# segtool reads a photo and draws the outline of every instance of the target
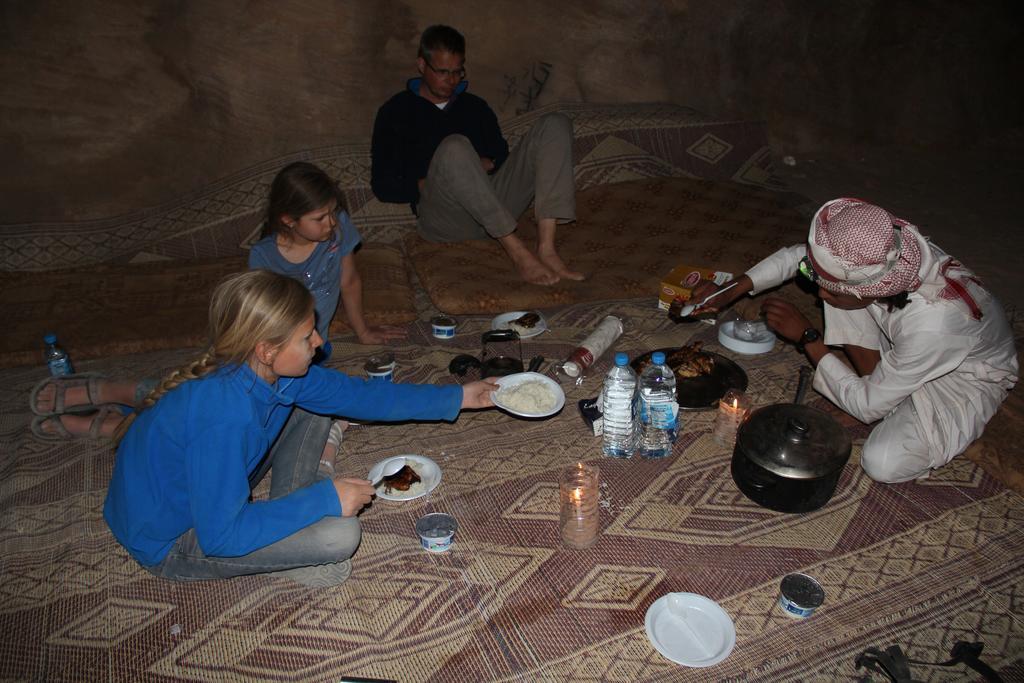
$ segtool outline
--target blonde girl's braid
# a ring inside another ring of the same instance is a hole
[[[201,377],[217,368],[214,352],[211,347],[199,356],[180,368],[174,370],[162,378],[158,385],[145,397],[136,411],[128,415],[118,426],[113,435],[114,442],[118,443],[139,412],[153,406],[167,393],[186,381]]]
[[[313,315],[314,300],[310,292],[298,281],[266,270],[252,270],[228,276],[218,284],[211,298],[209,313],[209,329],[211,344],[202,354],[187,364],[165,376],[157,387],[143,400],[140,411],[150,408],[169,392],[187,381],[200,378],[225,365],[249,363],[258,341],[265,341],[276,347],[286,343],[296,329]],[[138,413],[134,413],[122,421],[114,435],[115,442],[119,442]]]

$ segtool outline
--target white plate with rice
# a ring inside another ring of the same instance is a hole
[[[533,418],[550,416],[560,411],[565,405],[565,395],[560,385],[548,376],[534,372],[524,372],[493,379],[501,388],[492,394],[492,399],[497,407],[517,416]]]
[[[382,481],[375,488],[377,497],[385,500],[396,501],[404,501],[416,499],[426,495],[435,489],[441,480],[441,470],[435,462],[426,456],[410,454],[401,454],[403,455],[390,456],[376,463],[370,470],[367,478],[371,481],[375,480],[381,475],[384,464],[396,457],[405,457],[407,465],[413,469],[420,477],[421,481],[412,484],[407,491],[399,491],[394,489],[389,493],[385,492],[386,482]]]
[[[518,332],[521,339],[530,338],[538,335],[548,330],[546,321],[539,311],[516,311],[501,314],[492,319],[491,324],[491,330],[513,329]],[[533,313],[539,317],[538,321],[532,328],[523,328],[512,323],[527,313]]]

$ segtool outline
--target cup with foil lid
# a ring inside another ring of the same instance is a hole
[[[389,352],[384,352],[370,357],[364,365],[364,369],[367,375],[371,380],[392,381],[396,364],[394,354]]]
[[[438,315],[431,318],[431,326],[432,334],[435,338],[444,339],[450,339],[454,337],[457,323],[455,319],[450,316],[444,315]]]
[[[816,609],[822,605],[825,598],[824,590],[814,578],[802,573],[793,573],[785,576],[781,582],[778,603],[781,610],[788,616],[792,618],[806,618],[812,615]]]
[[[451,547],[458,524],[454,517],[445,513],[436,512],[424,515],[417,520],[415,527],[421,541],[421,546],[426,550],[437,553],[445,552]]]

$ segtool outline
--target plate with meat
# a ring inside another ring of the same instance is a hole
[[[441,470],[435,462],[426,456],[409,454],[395,456],[391,456],[380,461],[371,468],[368,477],[369,481],[374,481],[381,475],[384,464],[396,457],[404,457],[407,464],[395,474],[384,478],[376,485],[376,496],[382,499],[394,501],[403,501],[415,499],[426,495],[435,489],[441,480]]]
[[[702,342],[698,341],[681,347],[656,349],[632,360],[631,365],[639,375],[650,362],[651,355],[657,350],[665,354],[666,362],[676,375],[677,402],[682,410],[709,410],[717,408],[718,402],[728,389],[746,390],[748,383],[747,375],[742,368],[730,359],[716,353],[701,350]]]
[[[546,319],[537,311],[514,311],[496,316],[491,323],[491,330],[511,329],[516,331],[522,339],[536,336],[548,330]]]

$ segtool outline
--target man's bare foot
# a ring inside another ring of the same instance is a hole
[[[556,273],[531,254],[529,254],[529,258],[514,260],[514,264],[519,274],[523,280],[529,283],[541,285],[552,285],[558,282],[560,278]]]
[[[543,285],[552,285],[558,282],[559,276],[532,253],[514,232],[497,239],[509,256],[521,278],[528,283]]]
[[[541,248],[538,252],[538,258],[540,262],[561,278],[577,281],[582,281],[587,278],[583,273],[569,269],[556,252],[552,249],[545,249]]]

